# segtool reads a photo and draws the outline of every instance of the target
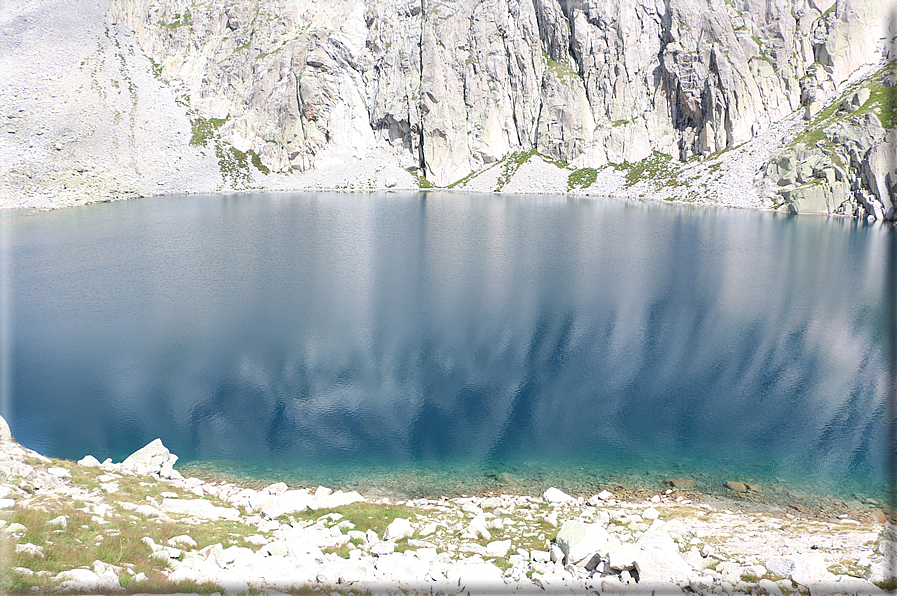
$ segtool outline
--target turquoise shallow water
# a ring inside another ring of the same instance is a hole
[[[887,327],[882,268],[890,231],[864,222],[621,201],[428,193],[371,195],[313,194],[165,197],[45,213],[7,213],[2,220],[13,328],[6,350],[13,372],[7,412],[14,434],[25,445],[52,456],[120,459],[159,436],[188,469],[397,494],[441,494],[506,490],[536,491],[550,484],[583,494],[610,484],[657,492],[671,476],[692,478],[696,490],[724,494],[725,479],[763,485],[763,499],[779,502],[810,492],[847,499],[881,499],[888,456],[885,436]]]

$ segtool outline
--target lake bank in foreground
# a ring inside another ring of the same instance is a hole
[[[4,422],[0,440],[0,508],[3,561],[0,579],[4,592],[131,593],[437,593],[745,593],[878,594],[894,580],[891,562],[897,529],[876,514],[844,513],[830,520],[811,519],[798,512],[755,511],[687,498],[675,490],[628,501],[606,490],[584,499],[551,488],[539,496],[500,494],[401,501],[324,488],[296,489],[279,482],[258,490],[223,481],[211,482],[185,477],[172,467],[177,458],[157,440],[119,464],[87,457],[77,462],[47,458],[12,441]]]

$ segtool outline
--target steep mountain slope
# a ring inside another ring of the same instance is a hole
[[[665,198],[821,212],[845,211],[884,217],[894,203],[895,167],[888,158],[892,105],[895,7],[894,0],[706,0],[452,0],[334,0],[323,4],[304,0],[108,0],[109,40],[136,38],[134,61],[142,50],[155,77],[137,86],[138,105],[145,86],[174,97],[181,124],[188,117],[191,155],[218,160],[220,181],[202,188],[407,187],[416,183],[482,188],[476,181],[500,165],[511,179],[528,169],[517,167],[537,153],[565,167],[551,190],[596,193],[586,182],[600,180],[624,196],[654,196],[655,190],[667,190]],[[822,108],[863,75],[872,91],[846,100],[861,104],[835,123]],[[843,148],[854,141],[855,160],[813,158],[811,171],[788,177],[805,155],[827,155],[817,142]],[[643,180],[659,173],[653,163],[681,182],[682,190],[669,194],[667,179]],[[719,158],[712,177],[698,166],[737,148],[740,159]],[[738,165],[746,160],[757,166],[746,179]],[[161,183],[152,191],[173,192],[171,184]],[[142,194],[149,192],[135,182],[128,190]],[[740,174],[721,183],[734,166]],[[791,144],[803,132],[803,145]],[[791,116],[805,112],[807,121]]]

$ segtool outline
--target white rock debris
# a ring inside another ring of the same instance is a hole
[[[142,505],[117,500],[117,494],[78,485],[78,469],[91,470],[97,460],[87,457],[77,463],[50,460],[7,439],[0,442],[0,486],[14,502],[13,512],[28,508],[33,500],[53,497],[81,500],[96,520],[113,519],[120,511],[146,519],[182,525],[183,531],[161,544],[144,535],[141,546],[172,582],[210,582],[226,593],[292,590],[311,584],[329,590],[381,591],[385,589],[444,594],[625,592],[649,589],[659,593],[791,593],[809,590],[811,594],[884,594],[874,583],[890,579],[889,557],[897,542],[897,527],[885,524],[791,520],[780,514],[733,511],[704,504],[684,505],[670,493],[640,502],[617,502],[607,490],[584,501],[551,489],[541,497],[507,495],[391,501],[323,487],[292,489],[280,482],[257,491],[225,482],[212,483],[170,472],[174,457],[157,439],[121,463],[103,463],[106,476],[138,479],[145,488],[163,487],[161,499],[150,495]],[[124,577],[133,585],[147,579],[144,573],[96,560],[90,568],[71,569],[49,578],[58,591],[121,592]],[[359,501],[408,513],[394,515],[382,534],[358,530],[338,509]],[[246,546],[200,543],[196,529],[223,520],[247,528]],[[21,539],[29,531],[23,524],[2,522],[0,531],[16,543],[14,551],[40,566],[45,548]],[[19,578],[34,578],[43,574],[25,566],[14,569]],[[48,523],[65,532],[65,515]],[[559,528],[553,541],[545,533],[546,523]]]

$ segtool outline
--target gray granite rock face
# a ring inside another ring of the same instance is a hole
[[[511,153],[533,149],[581,168],[642,160],[659,151],[680,160],[722,151],[748,141],[795,110],[823,104],[856,70],[879,55],[886,0],[847,0],[815,2],[743,2],[676,0],[633,3],[625,0],[430,0],[312,1],[237,0],[192,12],[186,0],[110,0],[110,20],[132,30],[164,80],[180,91],[194,121],[212,122],[220,139],[272,171],[305,171],[345,157],[361,157],[376,146],[390,146],[405,167],[418,168],[433,184],[446,185],[487,167]],[[832,210],[850,180],[827,179],[822,168],[827,194],[794,187],[776,195],[807,210]],[[866,150],[858,165],[873,180],[870,191],[887,211],[894,184],[893,165]],[[853,139],[857,130],[842,131]]]

